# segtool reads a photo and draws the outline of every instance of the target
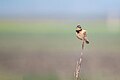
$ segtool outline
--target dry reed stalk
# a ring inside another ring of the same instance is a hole
[[[82,79],[80,77],[80,73],[82,61],[82,56],[83,54],[81,50],[79,61],[78,59],[78,62],[77,60],[76,68],[74,74],[76,80]],[[84,49],[84,42],[83,40],[82,47],[82,51]]]

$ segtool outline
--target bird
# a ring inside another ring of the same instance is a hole
[[[84,47],[84,42],[86,42],[86,44],[89,44],[89,40],[87,38],[87,34],[85,29],[82,29],[81,25],[79,23],[76,28],[76,36],[78,39],[83,41],[83,45]]]

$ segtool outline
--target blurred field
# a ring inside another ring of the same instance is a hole
[[[90,41],[90,45],[85,45],[84,56],[81,75],[87,80],[120,80],[120,62],[119,64],[120,58],[120,29],[116,32],[112,32],[108,30],[107,24],[105,20],[94,20],[88,21],[90,20],[78,21],[56,20],[36,20],[38,21],[30,20],[22,20],[14,21],[16,20],[11,21],[7,20],[3,21],[1,19],[0,24],[0,80],[68,80],[72,80],[73,78],[73,73],[75,69],[75,65],[80,53],[81,49],[81,42],[76,38],[75,33],[75,29],[77,24],[80,23],[88,32],[88,37]]]

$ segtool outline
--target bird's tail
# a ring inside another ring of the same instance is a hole
[[[84,41],[87,43],[85,44],[89,44],[89,41],[88,40]]]

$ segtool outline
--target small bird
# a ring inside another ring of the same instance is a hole
[[[86,42],[86,44],[89,44],[89,40],[87,38],[86,30],[82,29],[80,25],[78,24],[76,28],[76,37],[79,39],[83,41],[83,45],[82,48],[84,46],[84,42]]]

